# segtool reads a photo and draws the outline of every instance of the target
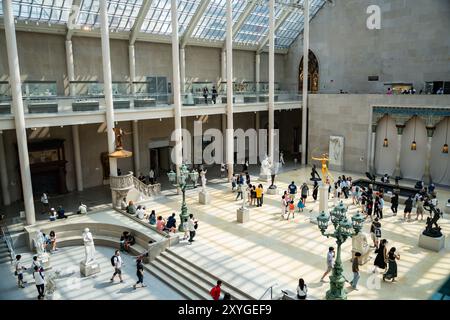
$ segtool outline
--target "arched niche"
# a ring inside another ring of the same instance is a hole
[[[319,63],[317,58],[315,54],[310,50],[309,49],[308,68],[308,91],[313,93],[317,93],[319,90]],[[302,57],[300,62],[299,71],[299,86],[298,84],[299,91],[303,91],[303,57]]]

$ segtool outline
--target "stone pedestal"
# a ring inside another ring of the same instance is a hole
[[[97,262],[89,264],[86,265],[84,261],[81,261],[80,264],[80,273],[84,276],[86,277],[100,272],[100,266]]]
[[[448,202],[445,207],[444,211],[446,214],[450,214],[450,205]]]
[[[237,222],[240,223],[245,223],[249,221],[250,219],[249,213],[249,209],[245,208],[239,208],[237,211]]]
[[[50,260],[50,255],[47,253],[43,253],[45,254],[38,255],[38,261],[40,264],[44,269],[45,270],[51,269]]]
[[[329,188],[327,184],[319,186],[319,212],[324,212],[328,213],[328,190]]]
[[[437,252],[441,251],[440,250],[445,248],[445,234],[438,238],[435,238],[427,236],[420,234],[419,241],[419,247]]]
[[[278,194],[278,190],[275,186],[275,188],[268,188],[267,190],[267,194],[272,195],[276,195]]]
[[[200,191],[199,194],[199,203],[202,204],[209,204],[210,202],[210,197],[208,192],[206,192]]]

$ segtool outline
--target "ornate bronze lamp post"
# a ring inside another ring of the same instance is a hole
[[[330,290],[327,291],[326,296],[326,300],[344,300],[348,298],[344,288],[345,280],[343,276],[343,270],[341,258],[341,246],[346,240],[348,238],[359,233],[363,227],[364,217],[359,212],[351,218],[351,221],[346,217],[347,209],[342,202],[332,210],[331,215],[331,221],[335,229],[335,231],[331,233],[325,233],[328,227],[330,219],[330,215],[323,212],[318,216],[318,226],[322,234],[327,237],[332,237],[336,239],[337,247],[337,254],[332,274],[330,277]]]
[[[185,194],[187,183],[188,178],[195,183],[198,178],[198,172],[194,171],[190,172],[184,163],[180,168],[180,173],[179,177],[175,172],[171,170],[167,175],[170,182],[179,188],[182,192],[182,203],[180,217],[180,221],[178,230],[181,232],[185,231],[183,227],[183,222],[189,218],[188,210],[185,199]]]

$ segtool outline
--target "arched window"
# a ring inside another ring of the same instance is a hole
[[[314,53],[310,50],[309,50],[308,73],[308,91],[313,93],[317,93],[319,89],[319,64],[317,58]],[[301,58],[299,69],[299,86],[298,84],[299,91],[303,91],[303,57]]]

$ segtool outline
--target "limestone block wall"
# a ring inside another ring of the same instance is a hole
[[[395,82],[403,82],[412,83],[417,90],[422,89],[425,81],[450,81],[449,53],[450,49],[450,37],[444,36],[450,28],[450,2],[446,0],[433,0],[425,2],[421,0],[396,1],[392,0],[356,0],[352,1],[336,0],[332,5],[326,4],[310,23],[310,48],[318,58],[320,71],[320,93],[337,93],[340,89],[353,93],[384,93],[384,83]],[[298,89],[298,73],[300,61],[303,55],[303,36],[301,34],[290,49],[285,66],[286,80],[292,89]],[[381,30],[369,30],[366,26],[366,21],[369,16],[366,11],[370,5],[378,5],[381,10]],[[367,77],[379,75],[379,81],[370,82]]]

